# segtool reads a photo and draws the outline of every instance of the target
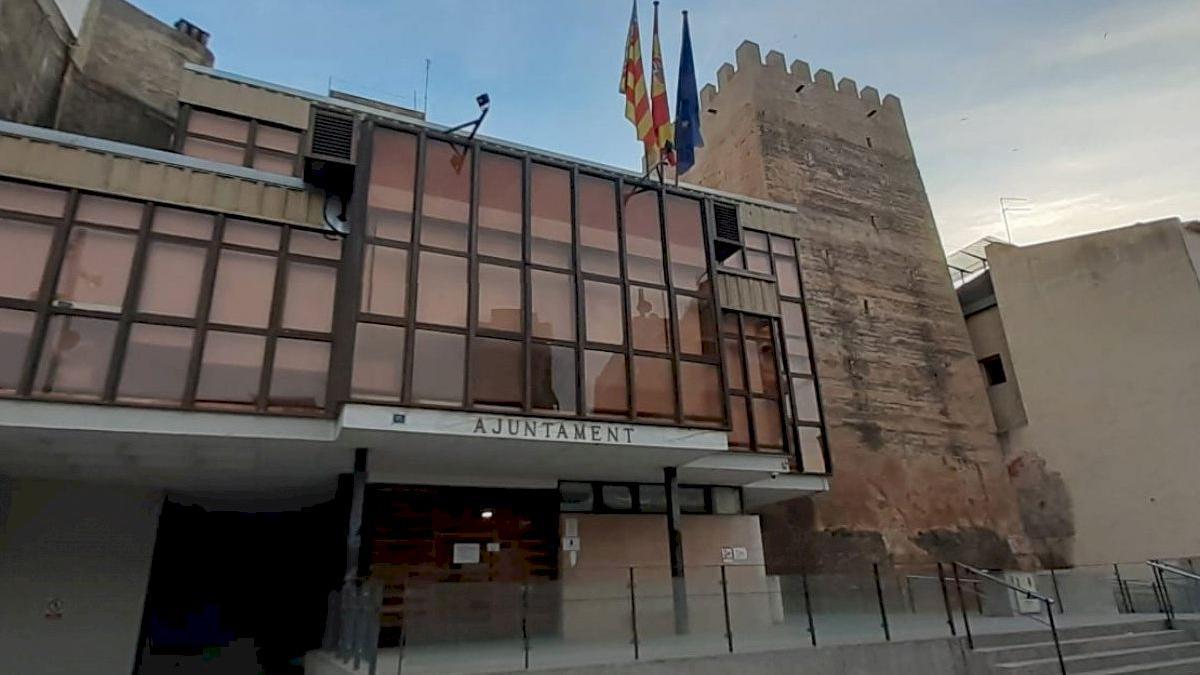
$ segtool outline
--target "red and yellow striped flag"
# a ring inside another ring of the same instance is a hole
[[[637,17],[637,4],[634,0],[628,35],[626,42],[625,59],[622,71],[619,92],[624,94],[626,99],[626,116],[635,127],[637,138],[644,143],[647,162],[649,167],[657,163],[658,147],[644,80],[644,71]]]
[[[671,121],[659,38],[658,15],[658,4],[657,0],[654,3],[654,16],[652,40],[652,75],[651,90],[652,120],[655,133],[656,148],[668,164],[675,165],[674,140],[674,127]]]

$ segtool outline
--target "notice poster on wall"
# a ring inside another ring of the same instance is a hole
[[[480,562],[480,544],[476,543],[455,543],[453,546],[453,564],[476,564]]]

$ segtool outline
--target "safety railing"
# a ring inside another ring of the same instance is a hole
[[[382,586],[377,582],[352,580],[345,583],[341,589],[332,591],[328,594],[326,622],[322,643],[324,651],[334,654],[336,658],[356,671],[365,666],[369,675],[375,675],[376,671],[382,601]]]
[[[952,564],[955,585],[961,611],[963,624],[969,648],[975,650],[975,643],[965,602],[962,597],[962,572],[970,573],[976,578],[999,586],[1026,598],[1042,603],[1054,646],[1057,659],[1062,675],[1066,675],[1067,672],[1055,619],[1055,599],[1032,589],[1018,586],[977,568],[958,562]]]
[[[1149,560],[1145,562],[1153,572],[1156,586],[1161,594],[1161,601],[1168,628],[1174,628],[1176,615],[1176,608],[1170,590],[1167,575],[1174,575],[1188,581],[1189,590],[1194,590],[1194,583],[1200,581],[1200,576],[1194,572],[1182,569],[1158,560]]]

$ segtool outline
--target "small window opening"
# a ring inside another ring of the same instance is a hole
[[[866,136],[866,143],[868,147],[869,148],[873,148],[873,145],[872,140],[870,136]]]
[[[1004,383],[1007,381],[1002,359],[1000,355],[996,354],[980,359],[979,363],[984,372],[988,385],[993,386]]]
[[[801,84],[795,90],[796,93],[801,93],[805,87],[807,85]]]

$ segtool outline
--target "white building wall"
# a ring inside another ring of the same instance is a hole
[[[67,482],[0,478],[0,672],[27,675],[72,675],[80,673],[130,673],[133,667],[163,493],[151,490]],[[61,618],[47,616],[50,599],[61,600]]]

